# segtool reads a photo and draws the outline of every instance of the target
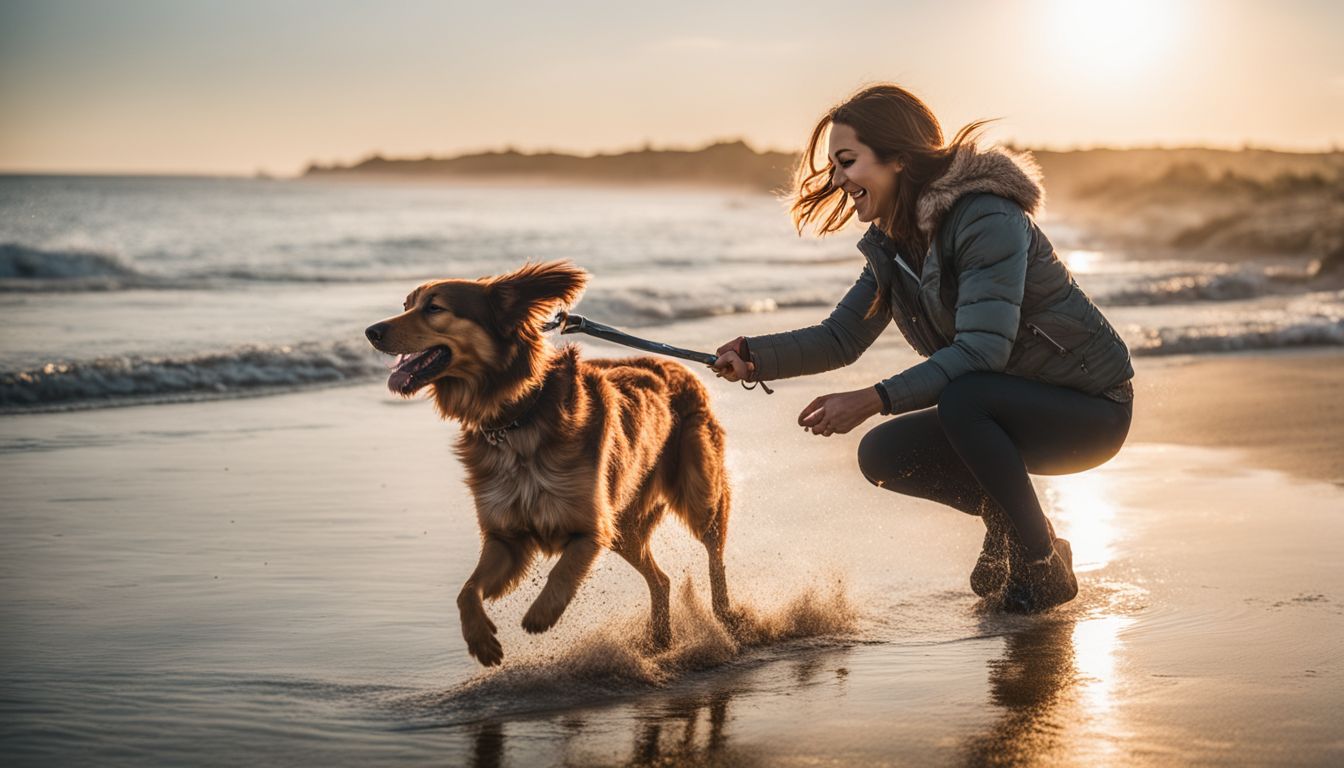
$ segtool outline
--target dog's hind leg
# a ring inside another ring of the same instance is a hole
[[[725,488],[712,515],[713,521],[700,538],[707,551],[710,575],[710,583],[712,604],[715,615],[726,625],[730,623],[731,618],[724,560],[724,547],[727,526],[729,497]]]
[[[669,647],[671,640],[670,603],[670,579],[657,565],[648,546],[648,537],[651,532],[652,525],[642,525],[636,535],[622,538],[621,546],[614,550],[630,563],[645,579],[650,590],[651,606],[650,635],[654,645],[660,649]],[[655,523],[663,517],[663,509],[659,507],[649,519]]]
[[[541,593],[529,608],[522,621],[523,628],[530,633],[544,632],[554,626],[574,596],[601,550],[597,540],[590,535],[576,534],[568,540]]]
[[[673,506],[694,534],[705,546],[708,554],[712,603],[715,614],[726,625],[730,620],[730,607],[723,556],[730,509],[730,490],[724,460],[724,432],[716,419],[705,409],[686,416],[682,426],[678,477],[672,485]]]
[[[496,637],[496,627],[484,612],[483,598],[495,599],[510,591],[523,576],[536,553],[536,544],[529,541],[506,539],[488,534],[483,541],[480,558],[476,568],[463,587],[457,598],[462,633],[467,643],[469,653],[485,666],[493,666],[502,662],[503,650]]]

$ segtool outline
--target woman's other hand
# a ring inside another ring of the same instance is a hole
[[[745,337],[740,336],[724,344],[716,350],[717,358],[713,366],[716,375],[733,382],[751,379],[751,375],[755,370],[754,364],[744,359],[745,345]]]
[[[870,386],[863,389],[847,392],[824,395],[816,398],[803,409],[798,418],[799,425],[815,434],[823,436],[847,433],[867,419],[881,412],[883,403],[875,388]]]

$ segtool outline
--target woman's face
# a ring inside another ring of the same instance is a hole
[[[868,223],[874,221],[880,213],[889,210],[895,195],[896,176],[903,168],[898,161],[881,162],[872,149],[859,141],[855,131],[851,126],[837,122],[832,124],[829,134],[828,151],[833,168],[831,181],[834,186],[842,188],[854,202],[856,215],[860,222]]]

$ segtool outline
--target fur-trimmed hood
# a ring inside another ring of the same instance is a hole
[[[917,203],[918,226],[930,237],[934,236],[943,217],[961,197],[973,193],[989,193],[1009,199],[1021,206],[1030,215],[1035,215],[1044,209],[1045,195],[1040,168],[1033,156],[1026,152],[1016,152],[997,146],[982,149],[974,144],[965,144],[958,149],[945,173],[928,184]]]

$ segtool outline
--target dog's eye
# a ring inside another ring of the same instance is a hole
[[[434,313],[444,311],[444,309],[431,303],[430,304],[426,304],[423,311],[427,313]]]

